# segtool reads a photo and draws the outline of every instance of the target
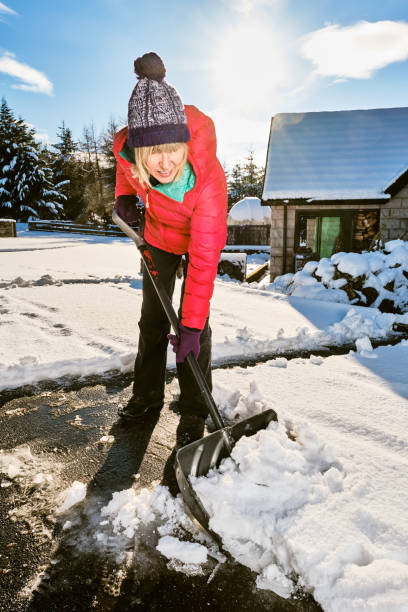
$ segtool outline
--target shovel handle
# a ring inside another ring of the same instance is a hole
[[[140,234],[134,230],[124,221],[119,216],[114,209],[112,216],[114,223],[118,225],[127,236],[131,238],[140,252],[142,259],[168,319],[174,332],[178,338],[180,338],[179,321],[170,299],[162,285],[155,265],[146,243]],[[193,353],[188,353],[186,359],[206,404],[216,429],[223,429],[225,425],[219,412],[201,369]]]

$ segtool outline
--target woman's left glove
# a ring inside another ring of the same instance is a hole
[[[200,350],[200,338],[202,331],[197,329],[187,327],[180,323],[179,326],[180,334],[180,338],[173,334],[167,336],[173,348],[173,350],[176,354],[176,363],[183,363],[190,352],[192,352],[197,360]]]
[[[141,219],[143,215],[143,209],[138,203],[139,201],[137,196],[133,195],[121,195],[116,198],[114,209],[117,213],[120,218],[127,223],[140,223]]]

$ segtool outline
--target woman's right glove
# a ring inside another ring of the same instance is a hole
[[[142,206],[138,205],[139,198],[135,195],[121,195],[116,198],[114,208],[120,218],[127,223],[139,223],[143,215],[143,210]]]
[[[173,350],[176,354],[176,363],[183,363],[190,352],[192,352],[197,360],[200,350],[200,338],[202,331],[197,329],[187,327],[180,323],[179,326],[180,334],[180,338],[173,334],[167,336],[173,348]]]

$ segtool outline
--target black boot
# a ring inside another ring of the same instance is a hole
[[[205,425],[205,419],[201,416],[189,414],[182,414],[176,433],[176,448],[178,449],[202,438],[203,436]]]
[[[147,399],[132,395],[127,404],[118,408],[118,414],[122,419],[127,420],[136,420],[141,418],[149,411],[161,408],[163,404],[163,400],[158,399],[156,400],[145,401]]]

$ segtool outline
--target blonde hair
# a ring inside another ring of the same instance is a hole
[[[178,151],[181,147],[183,150],[183,157],[179,168],[175,176],[174,181],[178,181],[181,177],[188,157],[188,144],[184,142],[182,143],[172,143],[143,147],[138,147],[134,149],[135,157],[135,164],[132,164],[131,171],[133,176],[139,180],[141,184],[149,188],[153,187],[150,181],[150,173],[147,167],[147,162],[150,156],[155,153],[172,153]]]

